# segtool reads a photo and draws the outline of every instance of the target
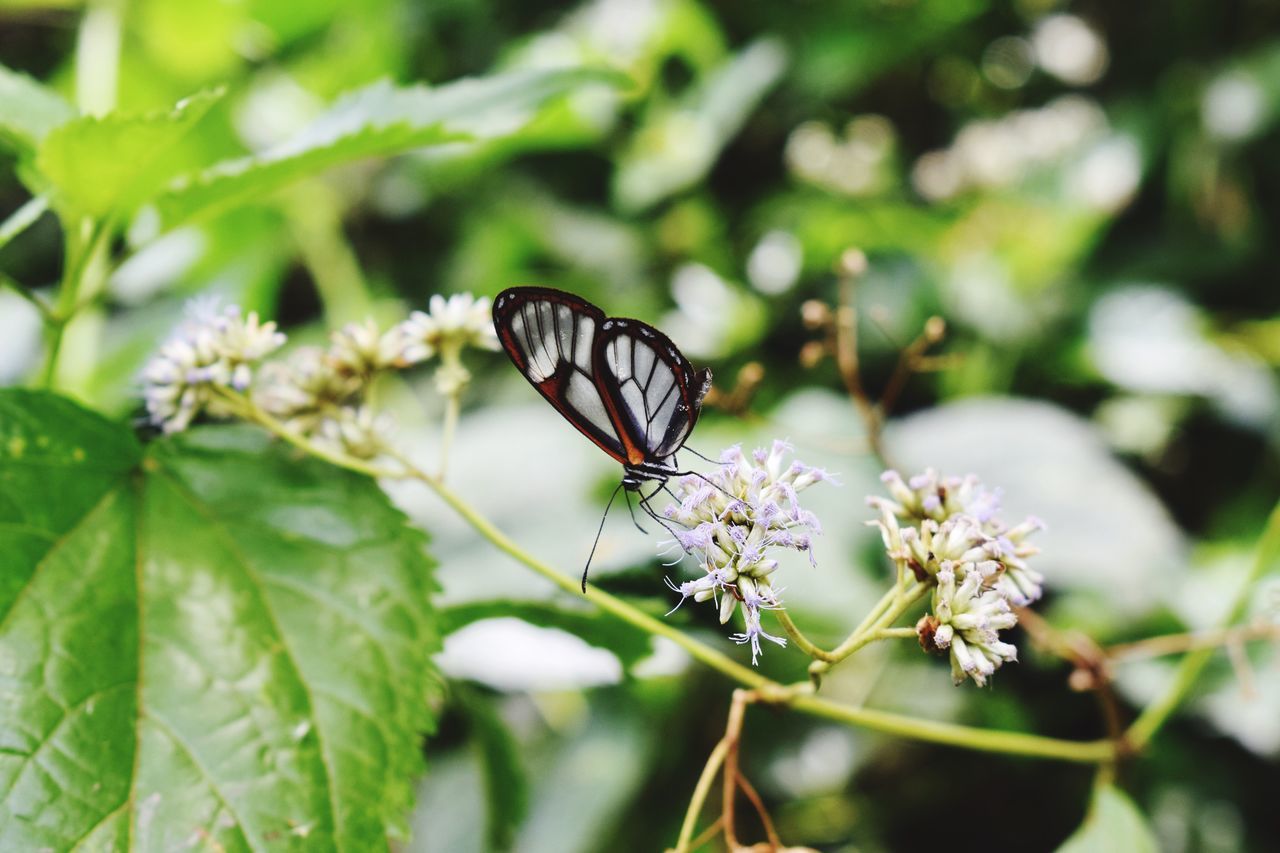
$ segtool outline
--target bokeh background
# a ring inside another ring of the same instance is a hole
[[[878,596],[885,570],[862,498],[879,488],[864,429],[831,361],[804,361],[803,302],[836,300],[834,262],[848,246],[865,250],[871,263],[856,292],[865,383],[874,397],[886,387],[901,349],[937,314],[949,328],[929,372],[911,378],[885,431],[887,455],[905,471],[974,472],[1004,490],[1007,515],[1041,515],[1049,620],[1109,643],[1212,624],[1224,610],[1280,488],[1280,222],[1280,6],[1261,0],[1159,4],[913,0],[771,3],[605,0],[580,4],[305,0],[121,0],[110,7],[122,28],[116,78],[75,74],[94,4],[7,2],[0,6],[0,62],[76,96],[152,111],[215,83],[230,93],[181,145],[192,163],[264,149],[296,132],[342,92],[381,78],[437,83],[500,69],[605,63],[631,76],[631,89],[581,91],[501,143],[434,150],[344,168],[148,242],[140,224],[123,239],[142,247],[114,273],[71,382],[82,397],[123,417],[136,413],[136,371],[195,294],[215,294],[279,319],[295,341],[319,340],[327,329],[372,314],[390,323],[437,292],[491,295],[516,282],[558,286],[665,329],[695,363],[712,366],[722,398],[755,374],[731,407],[709,407],[690,444],[705,454],[789,437],[801,459],[841,474],[841,487],[817,486],[803,496],[825,525],[814,569],[801,556],[778,575],[797,620],[820,642],[835,642]],[[450,634],[441,660],[454,685],[441,730],[431,741],[410,850],[484,850],[487,801],[518,817],[514,846],[521,851],[652,851],[672,843],[698,771],[723,731],[729,688],[662,643],[651,647],[585,616],[577,636],[547,625],[551,589],[482,543],[420,491],[395,496],[434,537],[446,607],[494,614]],[[747,716],[743,766],[767,799],[785,839],[826,850],[1053,849],[1082,819],[1091,782],[1089,769],[911,744],[756,709]],[[1280,654],[1256,646],[1247,679],[1220,660],[1184,712],[1122,777],[1168,850],[1270,850],[1280,843]],[[529,550],[574,574],[584,557],[618,470],[538,399],[500,354],[476,356],[449,480]],[[910,646],[874,649],[832,675],[832,695],[923,716],[1086,739],[1105,733],[1093,697],[1068,690],[1067,667],[1019,638],[1024,658],[984,690],[951,687],[944,664]],[[681,574],[615,510],[596,556],[594,582],[659,610],[671,604],[660,577]],[[385,391],[405,444],[426,463],[437,461],[440,405],[425,374]],[[39,323],[26,302],[0,291],[0,383],[24,382],[39,362]],[[60,277],[61,237],[50,216],[0,254],[2,268],[25,283],[52,284]],[[1127,664],[1117,674],[1128,714],[1156,693],[1171,668],[1164,660]],[[710,609],[688,604],[669,619],[730,649]],[[804,677],[800,653],[768,647],[761,669],[780,680]],[[0,169],[0,214],[28,199],[7,160]],[[1272,577],[1253,598],[1256,618],[1280,618],[1280,584]]]

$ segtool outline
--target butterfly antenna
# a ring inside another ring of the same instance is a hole
[[[618,492],[623,487],[621,481],[611,495],[604,512],[590,553],[582,575],[581,588],[584,595],[586,591],[588,573],[595,551],[598,545],[609,510]]]
[[[626,496],[627,505],[634,525],[641,533],[647,535],[647,531],[638,523],[634,514],[634,508],[630,499],[630,491],[627,491]]]
[[[686,450],[701,459],[707,462],[718,465],[729,464],[725,462],[712,459],[700,453],[691,447],[686,446],[681,449]]]

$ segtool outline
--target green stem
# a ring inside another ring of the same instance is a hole
[[[1202,648],[1188,654],[1182,661],[1171,684],[1159,698],[1144,709],[1126,732],[1126,739],[1131,749],[1138,750],[1145,746],[1167,721],[1186,696],[1215,652],[1215,648]],[[1248,605],[1249,594],[1256,583],[1273,563],[1280,562],[1280,502],[1272,512],[1258,544],[1254,562],[1220,625],[1225,628],[1238,621]]]
[[[81,114],[101,117],[116,107],[118,70],[122,36],[121,0],[99,0],[90,4],[81,21],[76,50],[76,101]]]
[[[787,610],[783,609],[773,610],[773,615],[795,644],[803,653],[819,660],[834,661],[830,653],[815,644],[804,635],[791,619]]]
[[[1115,745],[1108,740],[1072,741],[1016,732],[996,731],[902,716],[874,710],[843,705],[815,696],[800,694],[792,697],[788,703],[791,708],[816,716],[887,734],[978,751],[1055,759],[1078,763],[1101,763],[1115,759]]]
[[[347,322],[356,322],[371,314],[373,307],[369,289],[356,255],[343,229],[340,199],[334,190],[319,182],[309,182],[296,187],[289,196],[286,208],[291,231],[300,254],[323,304],[325,315],[335,327]]]
[[[914,628],[902,627],[900,628],[886,628],[876,631],[872,638],[878,640],[907,638],[913,639],[918,637],[918,631]]]
[[[1109,741],[1078,742],[1013,732],[1002,732],[918,719],[886,712],[845,706],[809,695],[806,685],[790,687],[774,682],[612,595],[590,586],[584,596],[599,608],[645,632],[667,638],[686,650],[693,658],[757,692],[760,701],[784,705],[809,714],[897,736],[978,750],[1086,763],[1098,763],[1114,760],[1114,747]],[[503,551],[570,594],[579,595],[579,583],[529,554],[436,478],[396,456],[404,470],[389,471],[317,445],[269,415],[244,396],[224,389],[220,393],[234,411],[301,449],[335,465],[376,478],[416,479],[428,486],[481,535]],[[892,619],[926,589],[920,584],[908,599],[882,615],[875,625]]]
[[[42,378],[42,387],[53,388],[57,378],[59,361],[68,325],[74,320],[79,309],[96,298],[96,291],[107,275],[101,256],[106,249],[111,223],[107,220],[83,220],[69,227],[64,223],[65,253],[64,274],[48,328],[49,343]]]
[[[445,410],[443,419],[441,445],[441,453],[438,477],[441,482],[445,479],[449,457],[460,414],[460,389],[445,395]]]
[[[877,634],[887,628],[932,588],[929,584],[917,583],[902,593],[896,583],[877,604],[859,626],[835,649],[829,655],[814,662],[808,669],[815,685],[832,664],[845,659],[872,642],[883,638]]]

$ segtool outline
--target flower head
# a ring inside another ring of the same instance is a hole
[[[343,407],[333,416],[325,419],[320,426],[320,438],[349,455],[361,459],[374,459],[389,449],[389,438],[395,425],[387,414],[377,414],[370,406]]]
[[[264,365],[254,393],[254,401],[272,415],[283,420],[292,428],[309,433],[319,424],[329,410],[346,404],[359,396],[363,387],[362,377],[337,370],[325,351],[317,347],[301,347],[292,351],[284,361],[273,361]]]
[[[662,515],[682,526],[675,530],[676,541],[684,551],[697,557],[705,577],[674,587],[684,599],[693,596],[697,600],[718,599],[721,623],[727,623],[742,604],[746,631],[733,637],[738,642],[752,644],[753,664],[759,656],[761,637],[785,646],[785,640],[766,633],[760,625],[760,612],[780,606],[779,591],[771,586],[770,578],[779,564],[770,554],[775,548],[804,551],[812,561],[811,535],[821,530],[817,517],[799,505],[797,493],[820,481],[833,479],[825,471],[796,462],[784,464],[784,457],[792,448],[784,441],[775,441],[770,447],[757,449],[748,457],[737,445],[723,452],[719,467],[706,475],[685,475],[674,485],[677,502],[666,506]]]
[[[1033,517],[1010,529],[998,516],[1000,491],[986,489],[976,476],[941,478],[931,469],[906,481],[895,471],[886,471],[881,478],[892,497],[871,496],[867,502],[878,510],[880,518],[870,523],[880,528],[888,555],[896,561],[901,560],[923,581],[936,575],[945,561],[957,564],[957,574],[962,577],[970,567],[991,562],[996,564],[994,583],[999,585],[1013,604],[1023,606],[1041,597],[1043,577],[1027,566],[1026,559],[1039,551],[1025,540],[1030,533],[1043,528],[1043,523]]]
[[[997,633],[1017,623],[1014,607],[1027,606],[1042,595],[1043,577],[1028,566],[1027,560],[1039,550],[1025,540],[1044,525],[1034,517],[1010,528],[998,517],[1000,491],[986,489],[977,477],[940,477],[931,469],[906,481],[894,470],[881,475],[890,497],[871,497],[867,501],[879,511],[879,518],[871,523],[880,529],[887,554],[905,570],[909,569],[920,583],[933,585],[931,612],[916,625],[923,646],[930,651],[945,651],[950,655],[953,677],[958,684],[968,677],[980,685],[1004,662],[1016,660],[1016,648],[1000,640]]]
[[[228,413],[215,391],[218,387],[246,391],[253,379],[253,366],[284,343],[285,336],[276,330],[275,322],[262,323],[255,312],[243,317],[238,306],[219,307],[216,302],[206,300],[191,304],[186,320],[143,368],[144,398],[150,420],[169,434],[184,430],[203,409],[220,416]]]
[[[367,318],[363,323],[350,323],[332,333],[328,359],[331,365],[341,373],[368,376],[380,370],[407,367],[422,361],[430,356],[431,352],[425,344],[405,333],[404,323],[382,332],[373,318]]]
[[[491,300],[487,297],[476,298],[467,293],[450,295],[447,300],[442,295],[434,295],[430,298],[427,312],[415,311],[399,327],[402,336],[411,343],[420,346],[425,353],[418,361],[437,353],[456,352],[468,346],[497,351],[499,347],[491,316]]]
[[[938,574],[932,598],[932,613],[919,620],[917,630],[926,649],[949,652],[953,681],[957,684],[970,677],[980,687],[1005,662],[1017,661],[1017,652],[1013,645],[1000,640],[998,631],[1013,627],[1017,620],[1008,601],[997,589],[984,587],[984,578],[980,572],[970,571],[959,584],[953,567],[949,562]]]

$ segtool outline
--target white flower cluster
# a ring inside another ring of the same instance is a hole
[[[144,368],[142,378],[145,385],[143,394],[150,421],[168,434],[186,429],[198,413],[206,409],[216,415],[230,414],[216,391],[220,387],[244,392],[253,380],[253,366],[284,343],[285,336],[277,331],[275,322],[261,323],[256,312],[243,317],[238,306],[219,307],[215,301],[196,301],[189,307],[187,318]]]
[[[761,637],[785,647],[786,639],[766,633],[761,624],[761,611],[780,607],[779,591],[772,586],[769,576],[777,569],[778,562],[767,555],[770,548],[786,548],[807,552],[812,562],[810,535],[821,532],[817,517],[799,506],[797,493],[819,481],[832,479],[825,471],[795,461],[784,467],[782,457],[791,447],[784,441],[774,441],[772,447],[756,449],[749,459],[737,445],[721,453],[720,466],[708,476],[686,475],[675,484],[678,503],[666,506],[663,515],[686,528],[675,532],[676,541],[685,552],[697,556],[703,577],[676,585],[668,579],[667,584],[684,599],[717,602],[721,623],[727,623],[741,603],[745,624],[744,631],[731,637],[737,642],[751,644],[753,665],[759,659]]]
[[[291,428],[359,458],[373,458],[385,451],[392,424],[363,403],[373,380],[383,372],[411,367],[440,355],[437,383],[442,372],[450,377],[450,393],[457,393],[469,378],[459,359],[464,347],[497,348],[497,342],[490,316],[490,300],[459,293],[447,299],[433,295],[427,312],[415,311],[408,319],[383,332],[372,318],[345,326],[331,334],[329,347],[299,347],[282,360],[259,363],[286,341],[273,323],[260,323],[254,312],[242,319],[238,308],[199,307],[143,370],[144,394],[151,421],[168,433],[183,431],[202,410],[219,417],[234,415],[217,388],[250,394],[253,403]]]
[[[470,380],[470,374],[461,363],[459,356],[463,348],[470,347],[491,350],[500,349],[491,314],[491,307],[489,298],[475,299],[466,294],[456,294],[446,299],[440,295],[431,296],[427,312],[415,311],[400,327],[404,336],[422,350],[424,359],[439,353],[442,362],[435,374],[436,388],[446,396],[457,394]]]
[[[1042,595],[1043,576],[1028,567],[1026,560],[1039,551],[1025,539],[1044,525],[1032,517],[1010,529],[998,518],[999,492],[986,490],[976,476],[940,478],[930,469],[906,482],[896,471],[886,471],[882,478],[892,498],[872,497],[867,501],[880,510],[880,519],[871,523],[879,527],[889,556],[911,570],[921,583],[934,583],[930,612],[916,626],[924,648],[949,651],[955,683],[971,677],[980,687],[1004,662],[1016,661],[1016,648],[1000,640],[997,632],[1017,624],[1013,607],[1029,605]]]

